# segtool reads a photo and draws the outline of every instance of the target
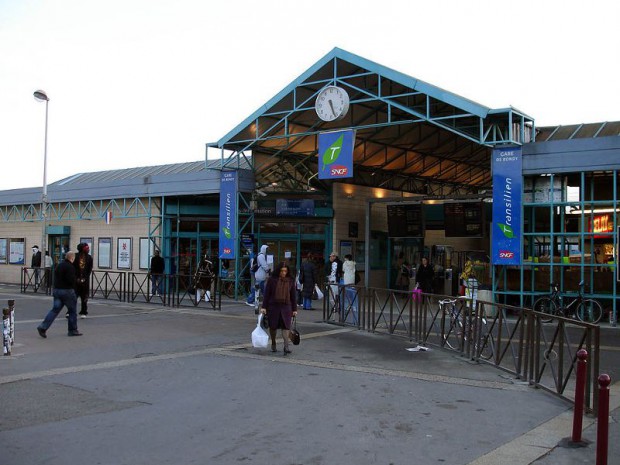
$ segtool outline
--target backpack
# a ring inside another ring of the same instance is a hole
[[[256,273],[258,270],[260,266],[258,262],[258,256],[257,256],[250,270],[252,273]],[[259,253],[258,255],[260,255]]]

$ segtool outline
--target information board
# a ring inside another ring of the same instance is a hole
[[[446,237],[481,237],[483,232],[482,223],[483,220],[482,215],[483,208],[481,202],[450,202],[444,204],[444,225]]]
[[[422,214],[422,204],[395,204],[393,205],[387,205],[388,233],[390,237],[423,237],[424,232]]]

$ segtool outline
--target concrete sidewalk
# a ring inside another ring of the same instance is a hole
[[[298,323],[303,342],[285,357],[279,340],[277,353],[250,347],[250,334],[257,322],[253,309],[240,303],[226,302],[221,313],[203,308],[175,308],[97,300],[90,301],[89,318],[77,321],[84,337],[67,338],[64,311],[48,332],[47,340],[37,336],[36,327],[51,306],[51,297],[19,293],[15,286],[0,285],[0,304],[13,297],[16,301],[16,341],[12,356],[0,358],[0,464],[45,464],[223,464],[246,462],[261,464],[497,464],[594,463],[595,444],[576,450],[557,446],[572,431],[572,411],[567,403],[488,366],[475,364],[440,349],[416,352],[405,350],[415,346],[407,341],[322,323],[320,312],[299,312]],[[618,463],[618,384],[612,390],[613,421],[609,431],[616,444],[610,445],[609,464]],[[596,432],[591,418],[584,418],[584,439],[594,439]]]

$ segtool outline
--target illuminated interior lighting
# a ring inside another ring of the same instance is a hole
[[[606,208],[599,208],[601,209],[587,210],[572,210],[567,212],[568,214],[579,215],[583,213],[584,214],[591,214],[608,213],[612,213],[616,211],[620,212],[620,209]]]

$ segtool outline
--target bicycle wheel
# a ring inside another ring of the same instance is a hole
[[[478,350],[478,343],[476,349],[478,354],[482,359],[487,360],[491,359],[494,353],[494,340],[493,336],[489,330],[489,326],[487,324],[487,320],[483,317],[480,322],[480,329],[479,327],[480,335],[479,340],[480,350]]]
[[[533,310],[540,313],[545,314],[545,316],[541,316],[541,321],[547,323],[552,321],[554,315],[557,315],[557,305],[551,298],[547,297],[541,297],[534,302]]]
[[[596,324],[601,320],[603,314],[603,310],[601,304],[597,301],[593,299],[585,299],[579,303],[576,309],[576,315],[579,320],[585,322]]]
[[[446,330],[443,336],[445,345],[451,349],[457,350],[461,348],[461,344],[463,331],[463,324],[460,317],[451,316],[449,319],[450,325]]]
[[[230,282],[226,281],[227,282],[223,282],[222,289],[222,294],[230,298],[234,297],[234,282]]]

